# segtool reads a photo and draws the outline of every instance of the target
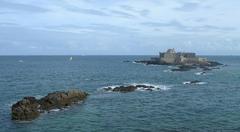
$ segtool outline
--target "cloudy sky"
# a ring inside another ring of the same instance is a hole
[[[122,54],[127,55],[152,55],[170,48],[174,48],[181,51],[193,51],[199,54],[212,55],[240,55],[240,0],[0,0],[0,55],[64,55],[68,54],[79,55],[118,55]]]

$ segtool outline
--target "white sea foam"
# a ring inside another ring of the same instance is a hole
[[[109,88],[113,89],[120,86],[121,85],[109,85],[111,86],[103,87],[104,88]]]
[[[57,112],[61,110],[62,109],[51,109],[50,112]]]
[[[97,90],[101,91],[105,91],[110,92],[115,88],[121,86],[119,85],[109,85],[111,86],[102,87]]]
[[[40,99],[44,97],[45,96],[40,95],[36,95],[35,97],[36,99]]]
[[[131,62],[134,64],[138,64],[142,65],[143,63],[138,62],[134,61]],[[146,65],[145,63],[144,65]]]
[[[134,61],[131,63],[138,64],[140,63],[138,63],[135,61]]]
[[[13,107],[11,106],[17,102],[18,101],[13,101],[5,105],[8,107]]]
[[[172,72],[172,70],[170,69],[165,69],[167,70],[163,70],[163,72]]]
[[[196,72],[195,75],[205,75],[207,73],[203,72]]]
[[[208,83],[206,82],[201,82],[203,81],[196,82],[188,81],[184,81],[183,84],[185,85],[189,84],[198,85],[203,85]]]
[[[191,84],[191,81],[184,81],[183,84]]]
[[[76,102],[76,104],[82,104],[83,102],[84,101],[80,101]]]
[[[199,82],[195,84],[202,85],[207,84],[207,82]]]
[[[150,88],[138,87],[137,90],[142,91],[149,91],[147,90],[155,91],[164,90],[168,90],[171,88],[168,86],[164,85],[160,85],[145,83],[131,83],[133,84],[129,84],[135,86],[139,85],[143,85],[148,87],[152,87],[154,88]]]
[[[97,81],[94,79],[90,78],[86,78],[83,80],[88,81]]]
[[[197,72],[194,74],[198,76],[203,75],[212,75],[212,73],[208,73],[203,71],[201,72]]]

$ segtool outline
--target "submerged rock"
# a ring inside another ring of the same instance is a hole
[[[154,88],[156,87],[149,85],[136,85],[137,88],[141,87],[142,88],[151,88],[149,89]]]
[[[38,100],[34,97],[25,97],[12,106],[12,119],[15,120],[32,120],[36,118],[40,115],[40,113],[45,111],[49,111],[53,109],[60,109],[70,105],[76,102],[84,100],[88,95],[86,92],[84,92],[77,90],[71,90],[69,91],[61,91],[50,93],[46,96]]]
[[[148,85],[140,84],[138,85],[134,85],[122,86],[108,87],[102,88],[106,91],[119,92],[123,93],[132,92],[138,89],[138,90],[145,91],[153,91],[160,90],[160,88],[156,86]]]
[[[117,92],[131,92],[136,90],[138,88],[135,86],[129,85],[131,86],[122,86],[114,88],[112,91]]]

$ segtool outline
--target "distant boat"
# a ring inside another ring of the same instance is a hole
[[[73,57],[71,57],[70,56],[69,61],[72,61],[73,59]]]

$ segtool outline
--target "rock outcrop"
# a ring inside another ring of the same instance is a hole
[[[117,87],[112,90],[114,92],[131,92],[136,90],[138,88],[135,86],[131,85],[129,86],[123,86]]]
[[[53,109],[59,109],[64,107],[69,106],[73,103],[80,101],[85,99],[88,94],[84,92],[82,92],[78,90],[69,90],[71,91],[63,92],[58,92],[50,93],[46,96],[39,100],[40,108],[42,110],[48,110],[46,111]]]
[[[84,100],[88,95],[88,93],[77,90],[71,90],[69,91],[62,91],[50,93],[46,96],[38,100],[34,97],[25,97],[12,106],[12,119],[15,120],[32,120],[36,118],[40,115],[41,112],[48,111],[54,109],[60,109],[69,106],[74,103]]]
[[[120,86],[112,87],[108,87],[102,88],[106,91],[119,92],[123,93],[132,92],[138,89],[140,89],[144,91],[150,91],[159,90],[160,88],[155,86],[149,85],[140,84],[138,85],[134,85]]]
[[[23,99],[12,106],[12,119],[15,120],[29,120],[37,118],[40,114],[40,113],[39,109],[40,105],[38,102],[38,100],[34,97],[24,97]]]

